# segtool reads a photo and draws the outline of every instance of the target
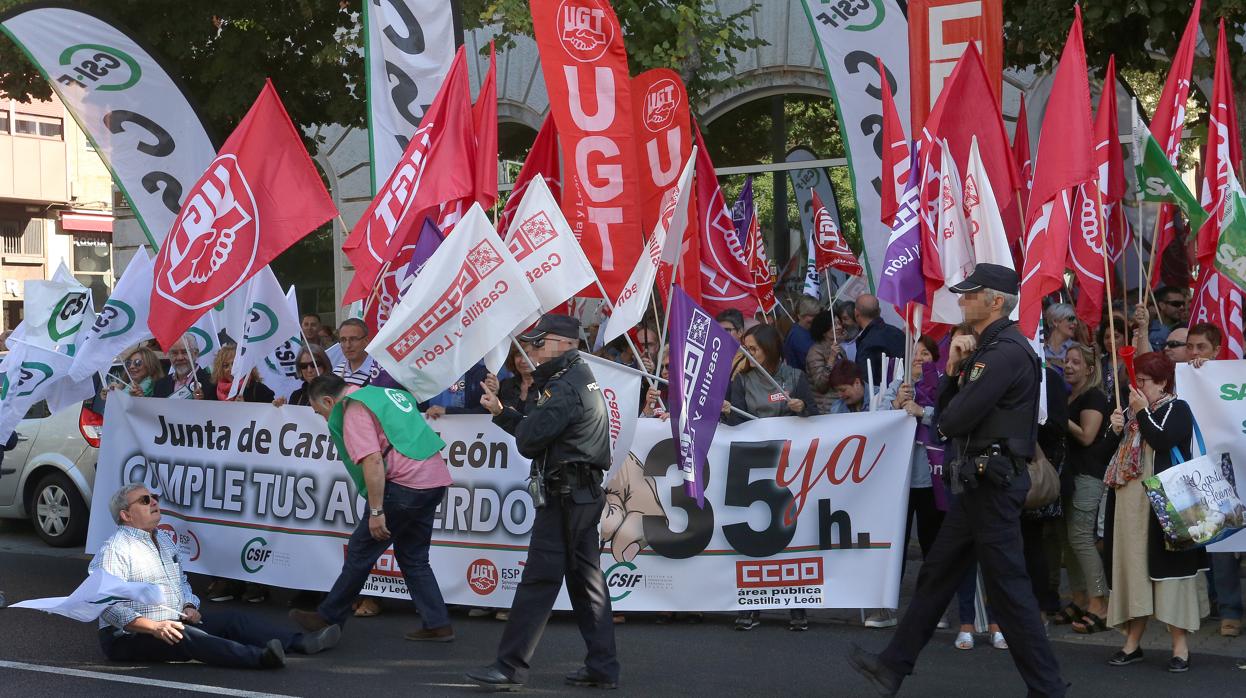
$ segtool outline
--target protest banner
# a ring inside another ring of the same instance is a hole
[[[1212,361],[1197,369],[1183,362],[1176,367],[1176,395],[1188,403],[1203,434],[1208,454],[1218,458],[1221,453],[1229,453],[1233,463],[1238,495],[1246,491],[1246,429],[1246,360]],[[1246,552],[1246,532],[1239,532],[1222,541],[1207,547],[1210,552]]]
[[[872,413],[758,420],[736,427],[720,426],[708,450],[703,510],[686,492],[669,424],[655,419],[640,419],[629,455],[606,477],[602,562],[615,610],[728,610],[805,607],[894,607],[897,601],[914,419],[897,410]],[[298,589],[327,590],[340,570],[348,537],[364,510],[320,417],[304,407],[204,402],[190,415],[170,416],[165,401],[116,393],[108,399],[86,550],[93,552],[116,527],[109,517],[106,499],[124,483],[140,481],[162,497],[163,528],[173,533],[188,571]],[[530,465],[486,415],[445,416],[432,424],[446,443],[444,454],[454,482],[435,518],[431,561],[447,603],[507,608],[520,578],[535,512],[525,485]],[[365,588],[368,594],[403,597],[407,591],[391,552],[381,556]],[[557,607],[570,607],[564,593]]]

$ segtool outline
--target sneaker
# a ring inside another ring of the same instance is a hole
[[[1167,665],[1167,671],[1171,673],[1183,673],[1189,671],[1189,662],[1188,658],[1184,658],[1177,656],[1172,656]]]
[[[341,638],[341,625],[334,624],[315,632],[307,632],[303,633],[301,649],[303,654],[312,655],[337,646]]]
[[[469,609],[467,616],[470,618],[474,618],[490,616],[495,612],[491,609],[476,607]]]
[[[806,611],[802,609],[791,611],[788,627],[788,630],[794,632],[803,632],[809,630],[809,625]]]
[[[232,580],[222,579],[218,578],[210,584],[205,595],[209,601],[216,602],[223,602],[232,601],[240,595],[241,587],[239,583]]]
[[[889,628],[897,626],[896,614],[894,610],[889,610],[883,609],[867,617],[864,622],[864,626],[870,628]]]
[[[247,583],[241,597],[244,602],[251,603],[261,603],[267,600],[268,596],[268,587],[260,584]]]
[[[1112,666],[1124,666],[1142,661],[1144,657],[1140,646],[1132,652],[1126,653],[1122,650],[1118,651],[1108,660],[1108,664]]]
[[[760,613],[755,611],[753,612],[744,612],[739,614],[736,619],[734,625],[735,630],[740,631],[750,631],[760,625]]]
[[[283,646],[280,640],[274,639],[266,643],[264,651],[260,658],[260,664],[261,668],[270,669],[275,669],[284,667],[286,663],[286,659]]]
[[[950,622],[947,613],[945,612],[936,625],[937,629],[946,629],[950,628]]]

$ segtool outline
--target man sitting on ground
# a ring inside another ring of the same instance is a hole
[[[310,655],[335,646],[340,638],[340,627],[335,625],[314,633],[296,633],[275,628],[264,622],[236,612],[216,610],[205,615],[199,611],[200,602],[191,589],[180,563],[177,546],[168,532],[156,530],[161,518],[159,499],[138,482],[121,487],[110,499],[109,510],[119,529],[104,542],[90,564],[90,571],[101,569],[125,581],[155,584],[163,591],[165,604],[149,605],[127,601],[114,604],[100,616],[99,640],[105,656],[114,661],[198,661],[215,666],[270,669],[284,667],[286,650]]]

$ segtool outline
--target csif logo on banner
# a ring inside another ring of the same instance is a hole
[[[66,72],[56,77],[56,81],[64,85],[103,91],[122,91],[128,89],[138,83],[142,76],[141,68],[136,60],[123,51],[115,48],[98,44],[78,44],[65,48],[59,56],[59,64],[65,67]]]
[[[258,572],[270,561],[273,551],[264,537],[257,537],[251,539],[244,544],[241,554],[241,563],[244,570],[252,575]]]
[[[92,330],[97,333],[101,333],[97,339],[106,339],[124,334],[132,328],[136,320],[136,313],[130,305],[122,301],[110,298],[105,304],[96,318]],[[110,326],[116,326],[110,332],[103,333]]]
[[[254,196],[235,156],[231,154],[218,157],[207,170],[165,242],[170,251],[165,266],[156,270],[154,287],[159,295],[177,305],[189,309],[209,307],[220,301],[251,275],[259,243],[260,224]],[[192,307],[179,298],[179,292],[191,283],[208,287],[208,298]]]
[[[620,561],[611,566],[604,573],[612,602],[618,602],[628,597],[633,591],[643,586],[645,575],[639,571],[636,565],[629,561]]]
[[[55,306],[48,324],[49,335],[55,342],[78,333],[82,323],[82,316],[87,309],[87,294],[83,292],[71,292],[62,297]]]
[[[245,343],[254,343],[263,341],[268,339],[278,330],[279,322],[273,310],[263,303],[257,302],[251,306],[248,322],[249,335],[245,338]]]
[[[16,398],[30,395],[44,383],[51,378],[54,372],[52,368],[44,363],[31,361],[22,363],[19,368],[19,376],[15,385],[9,385],[7,376],[5,376],[5,389],[0,397],[7,397],[10,387],[18,391],[12,397]]]
[[[881,0],[820,0],[824,9],[816,16],[817,20],[833,28],[862,32],[869,31],[879,26],[885,18],[885,10]]]

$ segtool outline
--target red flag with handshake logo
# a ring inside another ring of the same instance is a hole
[[[155,261],[149,328],[166,351],[203,313],[230,294],[291,245],[338,213],[271,82],[267,80],[258,98],[195,185],[187,192],[184,204]]]

